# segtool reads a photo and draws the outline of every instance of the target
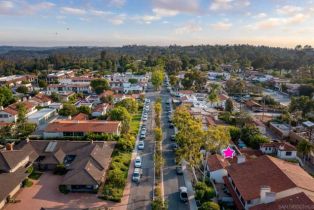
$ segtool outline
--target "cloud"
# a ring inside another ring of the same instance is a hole
[[[125,5],[126,1],[127,0],[110,0],[109,3],[111,5],[117,7],[121,7]]]
[[[179,35],[187,34],[192,33],[199,32],[203,30],[203,28],[197,23],[193,22],[189,22],[175,29],[175,33]]]
[[[180,13],[179,12],[175,10],[165,9],[159,8],[155,8],[151,11],[153,11],[153,13],[152,15],[148,15],[138,16],[134,17],[135,20],[139,20],[141,22],[145,22],[143,23],[149,24],[154,21],[160,20],[164,17],[168,17],[175,16]]]
[[[158,8],[159,10],[164,9],[164,11],[170,11],[174,12],[175,11],[178,13],[195,13],[199,12],[199,0],[183,0],[153,0],[153,6],[154,8]]]
[[[115,14],[109,11],[95,10],[89,10],[89,13],[94,16],[103,17],[105,17],[113,14]]]
[[[270,29],[276,27],[284,26],[289,25],[293,25],[302,23],[308,19],[309,17],[310,16],[300,13],[298,13],[290,17],[279,17],[273,18],[275,17],[268,18],[264,20],[260,21],[259,21],[254,25],[250,27],[253,29]]]
[[[267,16],[267,14],[265,13],[260,13],[256,15],[255,14],[254,18],[259,19],[266,18]]]
[[[223,22],[218,22],[214,24],[211,24],[212,27],[216,30],[229,30],[232,26],[232,24],[228,21],[221,21]]]
[[[278,10],[276,10],[278,14],[287,15],[293,15],[293,14],[301,12],[303,9],[304,8],[292,5],[286,5],[282,7],[277,9]]]
[[[223,11],[228,10],[237,9],[249,6],[250,5],[250,1],[248,0],[212,0],[212,2],[209,7],[210,10],[215,11]]]
[[[116,15],[110,18],[109,21],[114,25],[119,25],[123,24],[126,18],[126,15],[124,14],[118,14],[120,15]]]
[[[55,4],[50,2],[43,2],[35,4],[31,4],[25,1],[20,2],[16,3],[12,1],[0,1],[0,15],[20,16],[31,15],[33,15],[38,12],[49,9],[55,6]]]
[[[76,15],[81,16],[79,15],[84,15],[86,14],[86,10],[77,8],[69,7],[62,7],[60,10],[61,13],[66,14],[72,15]]]

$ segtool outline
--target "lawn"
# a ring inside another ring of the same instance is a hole
[[[134,135],[137,135],[138,132],[141,119],[141,110],[139,113],[132,116],[132,120],[130,124],[130,133]]]

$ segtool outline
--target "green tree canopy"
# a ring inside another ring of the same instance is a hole
[[[137,112],[138,110],[138,103],[135,99],[129,98],[125,98],[127,99],[124,99],[121,101],[117,103],[116,102],[116,106],[120,106],[126,108],[128,112],[133,114]]]
[[[14,96],[11,90],[11,89],[6,86],[1,86],[0,89],[0,106],[6,106],[14,102],[15,100]]]
[[[152,83],[155,88],[156,89],[158,90],[161,86],[164,78],[164,74],[162,70],[160,69],[155,69],[152,73],[152,77],[151,79]]]
[[[16,90],[16,92],[26,94],[29,92],[28,88],[25,86],[19,86]]]
[[[110,120],[122,121],[122,133],[127,133],[129,131],[130,127],[131,116],[127,110],[126,108],[122,107],[116,107],[109,112],[109,116]]]
[[[64,105],[63,103],[63,108],[59,110],[59,114],[63,116],[72,116],[76,114],[78,113],[76,112],[78,112],[76,107],[75,106],[75,105],[69,103],[65,103]]]
[[[77,110],[79,113],[83,113],[88,115],[91,114],[91,108],[87,106],[84,105],[79,107],[78,106]]]
[[[108,81],[105,79],[94,79],[96,80],[92,80],[90,84],[93,89],[96,93],[96,94],[100,94],[103,93],[104,90],[109,90],[110,88]]]

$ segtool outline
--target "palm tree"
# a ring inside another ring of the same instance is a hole
[[[314,145],[309,142],[310,141],[305,140],[301,140],[298,144],[297,147],[297,151],[301,154],[302,154],[304,162],[305,162],[305,161],[310,153],[313,151],[314,151]]]

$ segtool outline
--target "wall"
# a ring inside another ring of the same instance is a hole
[[[62,138],[63,137],[63,133],[61,132],[56,132],[52,133],[48,132],[44,132],[43,135],[45,139],[54,138]]]
[[[292,151],[292,154],[290,156],[286,156],[286,151],[282,151],[278,150],[277,153],[277,157],[281,159],[296,159],[297,155],[297,152],[296,151]]]
[[[225,176],[227,176],[227,171],[224,169],[220,169],[212,172],[210,172],[210,177],[213,181],[214,179],[216,183],[224,183],[223,178]]]

